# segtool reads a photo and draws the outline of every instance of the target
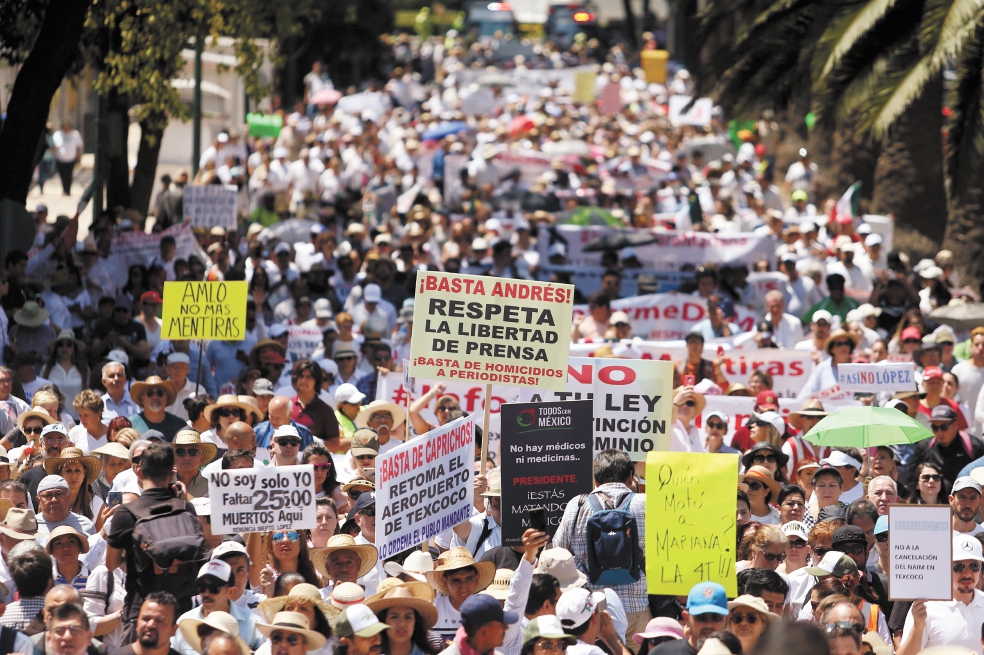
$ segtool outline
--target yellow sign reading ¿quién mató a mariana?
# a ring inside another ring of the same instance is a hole
[[[194,339],[240,341],[246,336],[246,307],[248,295],[248,283],[244,281],[210,282],[166,282],[164,286],[161,339],[182,340]]]

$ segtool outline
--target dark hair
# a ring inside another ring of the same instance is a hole
[[[602,291],[596,291],[589,296],[588,301],[589,306],[610,308],[610,297]]]
[[[614,268],[608,268],[603,271],[602,278],[612,276],[617,277],[621,279],[622,273],[618,269]]]
[[[162,606],[170,607],[172,611],[172,620],[171,625],[175,624],[180,613],[177,599],[170,593],[166,591],[154,591],[145,598],[141,607],[148,603],[153,603]]]
[[[279,597],[287,595],[287,587],[306,582],[305,576],[298,572],[284,572],[278,576],[274,584],[274,597]]]
[[[703,645],[703,642],[709,639],[716,639],[720,641],[730,650],[733,655],[739,655],[742,651],[740,640],[732,633],[726,630],[723,630],[712,633],[698,644],[698,652]]]
[[[843,485],[843,479],[839,471],[832,467],[825,467],[818,470],[814,475],[812,479],[813,483],[815,484],[816,479],[821,476],[828,476],[835,477],[840,484]]]
[[[586,633],[590,628],[591,618],[588,619],[576,627],[570,628],[564,625],[563,628],[565,634],[571,635],[576,637],[580,637]]]
[[[17,493],[27,493],[28,491],[27,486],[15,479],[8,479],[0,482],[0,492],[7,491],[11,491]]]
[[[328,458],[329,467],[328,474],[322,486],[322,490],[326,496],[330,497],[336,487],[340,485],[337,479],[337,472],[330,452],[323,444],[317,443],[312,443],[302,451],[301,464],[307,464],[312,456],[323,456]]]
[[[546,602],[555,600],[559,594],[560,586],[559,582],[555,576],[548,574],[537,573],[533,575],[524,614],[533,615],[540,611]]]
[[[777,497],[777,504],[781,505],[787,497],[797,494],[803,497],[804,502],[806,499],[806,493],[803,488],[795,484],[791,484],[783,488],[779,493]]]
[[[737,490],[737,502],[744,502],[750,510],[750,502],[746,492],[742,490]]]
[[[67,604],[56,606],[49,610],[51,620],[64,620],[78,618],[86,630],[90,630],[90,624],[87,616],[81,605],[74,603],[67,603]]]
[[[865,498],[861,498],[850,503],[846,510],[845,517],[848,525],[853,525],[856,518],[869,518],[874,524],[878,519],[878,514],[876,506],[869,500]]]
[[[805,602],[811,602],[813,591],[817,592],[817,602],[833,595],[842,595],[850,598],[853,594],[840,579],[831,575],[832,576],[824,576],[820,578],[807,594]]]
[[[315,383],[315,394],[320,389],[324,381],[324,374],[321,368],[317,363],[310,359],[300,359],[294,365],[290,375],[292,383],[296,384],[298,379],[304,371],[308,371],[314,379]]]
[[[221,466],[222,470],[228,470],[232,468],[235,460],[242,458],[247,458],[252,462],[253,458],[248,451],[240,449],[229,449],[223,455],[221,461]]]
[[[53,582],[52,558],[43,549],[37,548],[10,558],[8,562],[8,568],[22,599],[26,598],[41,597],[46,593],[49,583]]]
[[[768,627],[759,639],[751,655],[760,655],[776,653],[796,653],[800,655],[830,655],[829,643],[823,630],[813,623],[801,622],[776,622]]]
[[[162,484],[167,482],[173,472],[174,464],[174,451],[169,443],[153,442],[142,452],[140,463],[142,476],[155,484]]]
[[[414,609],[414,627],[410,639],[412,644],[428,655],[437,655],[438,650],[433,647],[428,639],[428,632],[424,625],[423,619],[418,611]],[[388,631],[381,632],[381,653],[390,652],[388,640]],[[377,617],[380,622],[385,623],[386,613],[392,608],[388,608],[377,612]]]
[[[908,501],[909,504],[925,504],[918,488],[919,477],[925,468],[929,468],[941,476],[940,490],[937,495],[936,504],[947,504],[950,486],[942,475],[942,470],[940,466],[930,461],[924,461],[911,468],[910,485],[912,489],[912,493]]]
[[[12,250],[7,255],[5,259],[5,268],[9,268],[13,265],[14,266],[18,265],[22,261],[29,259],[27,254],[20,250]]]
[[[761,598],[762,591],[785,595],[789,592],[789,586],[779,573],[773,570],[765,569],[748,569],[742,573],[748,572],[745,582],[743,594],[747,594]]]
[[[596,454],[593,469],[593,476],[597,485],[609,483],[624,483],[631,478],[634,472],[634,466],[628,454],[623,451],[614,449],[608,449]]]
[[[202,395],[190,396],[182,401],[188,415],[189,420],[193,423],[199,420],[205,408],[210,404],[208,396]]]

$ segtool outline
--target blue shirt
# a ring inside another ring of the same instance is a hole
[[[256,342],[255,338],[248,337],[239,342],[221,341],[213,341],[209,344],[204,357],[208,362],[210,368],[214,369],[214,377],[219,387],[236,379],[241,370],[245,367],[245,363],[236,357],[237,351],[241,351],[245,354],[248,354]],[[194,381],[190,373],[188,379]]]
[[[269,449],[272,441],[272,436],[275,430],[269,420],[257,424],[254,428],[258,448],[264,448]],[[302,442],[300,451],[315,442],[313,436],[310,430],[292,419],[290,423],[299,432]]]
[[[706,318],[697,323],[691,328],[690,332],[697,332],[702,334],[706,342],[716,338],[723,337],[722,330],[716,332],[713,327],[709,318]],[[736,324],[728,322],[732,337],[743,332]],[[725,326],[722,322],[722,328]]]

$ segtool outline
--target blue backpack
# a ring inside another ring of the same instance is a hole
[[[639,532],[635,516],[628,510],[635,493],[629,493],[618,507],[614,507],[610,498],[606,494],[592,493],[586,496],[592,510],[586,525],[588,577],[591,584],[606,585],[627,585],[640,581],[642,573],[643,554],[639,545]]]

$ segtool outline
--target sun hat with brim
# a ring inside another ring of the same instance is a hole
[[[763,466],[756,465],[748,468],[745,473],[738,476],[738,481],[746,483],[753,481],[757,481],[766,485],[774,494],[778,494],[782,488],[780,484],[774,477],[773,473]]]
[[[38,302],[34,301],[26,301],[19,310],[15,312],[13,317],[15,322],[20,325],[26,327],[37,327],[44,323],[50,316],[50,312],[40,306]]]
[[[365,602],[365,590],[361,585],[350,582],[342,582],[334,585],[331,592],[328,597],[329,605],[329,610],[333,616],[333,620],[343,611],[348,607],[353,605],[360,604]]]
[[[19,414],[17,418],[17,428],[23,428],[25,421],[31,418],[37,418],[43,421],[45,425],[49,425],[55,422],[55,421],[45,409],[41,407],[35,407],[30,410]]]
[[[204,417],[210,422],[212,421],[212,414],[215,410],[227,407],[234,407],[240,409],[246,414],[252,414],[261,420],[262,414],[258,409],[243,401],[236,394],[224,394],[219,396],[215,403],[207,406],[203,412]]]
[[[368,404],[359,412],[353,422],[357,428],[363,428],[368,427],[368,420],[374,413],[381,412],[388,412],[392,415],[394,427],[403,423],[406,418],[405,410],[399,405],[382,400],[375,400]]]
[[[821,401],[814,399],[810,399],[803,404],[800,410],[790,413],[787,417],[788,423],[798,430],[803,431],[802,422],[803,418],[822,418],[829,415],[829,412],[824,411]]]
[[[0,522],[4,521],[9,511],[14,508],[14,503],[7,499],[0,499]]]
[[[790,457],[784,453],[770,442],[765,441],[756,443],[747,451],[743,455],[741,460],[746,469],[750,469],[753,465],[754,457],[756,453],[763,451],[768,451],[775,455],[779,469],[785,469]]]
[[[352,435],[350,439],[351,443],[350,448],[353,457],[357,457],[365,455],[369,455],[374,457],[378,456],[379,452],[378,435],[376,431],[370,428],[358,428]]]
[[[502,491],[501,486],[501,469],[497,467],[488,471],[487,476],[488,488],[486,492],[480,494],[481,497],[486,498],[501,498]]]
[[[263,339],[256,343],[251,349],[247,358],[250,366],[256,367],[260,367],[259,354],[266,348],[272,348],[282,357],[286,357],[286,350],[284,346],[276,340],[270,339]]]
[[[76,461],[82,464],[86,473],[86,477],[84,485],[89,485],[97,478],[102,467],[100,459],[91,455],[85,456],[80,448],[70,447],[62,450],[59,456],[44,460],[44,468],[50,475],[61,474],[57,473],[65,463]]]
[[[67,535],[75,538],[79,544],[81,553],[88,553],[89,547],[87,538],[70,525],[62,525],[57,527],[49,534],[45,549],[49,555],[53,555],[52,550],[52,543],[59,537]]]
[[[534,573],[549,574],[557,579],[562,593],[571,588],[583,587],[588,579],[585,573],[578,569],[573,554],[565,548],[551,548],[543,550],[540,554]]]
[[[132,401],[139,406],[145,392],[152,388],[161,388],[165,390],[166,394],[166,400],[165,405],[168,406],[174,403],[176,399],[177,393],[171,380],[164,380],[158,376],[154,375],[149,377],[144,381],[134,383],[131,387],[130,392]]]
[[[202,638],[198,634],[198,626],[205,625],[225,633],[235,639],[242,655],[251,655],[251,648],[239,637],[238,622],[233,616],[226,612],[220,611],[213,611],[204,619],[187,618],[180,621],[178,627],[185,640],[195,652],[202,653]]]
[[[382,599],[385,593],[395,587],[404,587],[415,597],[433,603],[436,593],[434,589],[428,583],[415,581],[409,582],[393,577],[389,577],[380,582],[375,593],[366,599],[366,604]]]
[[[429,630],[436,625],[438,618],[438,611],[432,600],[428,600],[418,597],[408,585],[394,586],[372,596],[364,604],[377,614],[382,611],[395,607],[408,607],[416,611],[423,620],[425,630]]]
[[[744,607],[752,609],[758,612],[764,616],[767,623],[780,620],[780,616],[770,611],[764,600],[758,597],[746,594],[738,597],[732,601],[728,601],[728,610],[731,611],[739,607]]]
[[[700,415],[706,405],[706,400],[704,395],[683,387],[679,387],[674,391],[673,402],[673,406],[678,406],[683,404],[689,400],[695,401],[695,411],[697,415]]]
[[[561,640],[572,646],[577,643],[577,637],[565,633],[558,617],[554,615],[541,615],[530,620],[524,629],[523,634],[523,644],[540,639],[552,639]]]
[[[85,342],[76,338],[74,333],[72,330],[64,329],[59,332],[57,337],[48,341],[47,343],[49,350],[53,350],[59,342],[66,341],[71,341],[74,343],[76,351],[79,352],[87,347],[86,346]]]
[[[110,442],[105,445],[91,451],[91,454],[96,455],[105,455],[129,461],[130,458],[129,451],[125,446],[117,442]]]
[[[858,347],[858,337],[853,333],[840,329],[839,329],[832,332],[828,337],[824,345],[824,351],[830,354],[831,348],[833,343],[840,339],[846,338],[852,342],[852,351]]]
[[[208,463],[214,460],[218,450],[216,445],[207,442],[203,442],[200,435],[197,431],[189,429],[181,430],[175,435],[174,440],[171,444],[174,448],[181,446],[194,446],[201,449],[203,457],[202,462]]]
[[[397,562],[386,562],[383,569],[391,576],[396,577],[402,575],[406,575],[420,582],[427,582],[426,574],[434,570],[434,563],[432,558],[429,553],[420,550],[416,550],[406,557],[402,565]]]
[[[811,457],[800,460],[796,467],[795,471],[798,473],[806,469],[818,469],[822,467],[817,460]]]
[[[259,611],[264,620],[271,621],[276,614],[283,611],[288,602],[300,600],[310,603],[320,609],[326,620],[330,620],[333,614],[329,607],[329,603],[322,597],[319,589],[310,583],[298,583],[285,595],[267,599],[260,602],[258,606]]]
[[[499,600],[504,600],[508,597],[510,586],[514,573],[512,569],[497,569],[492,582],[487,588],[479,593],[491,596]]]
[[[353,488],[361,486],[367,487],[371,490],[375,490],[375,485],[374,481],[364,478],[355,478],[342,486],[342,491],[346,493]]]
[[[0,526],[0,532],[12,538],[20,540],[32,540],[40,537],[35,513],[33,509],[27,509],[11,507],[6,512],[6,514]]]
[[[275,616],[273,621],[269,624],[257,623],[256,628],[269,639],[275,631],[290,632],[301,635],[306,639],[305,651],[311,651],[318,650],[326,644],[327,640],[325,636],[311,629],[307,617],[301,613],[293,612],[279,612]]]
[[[427,581],[444,595],[450,595],[444,576],[455,571],[470,567],[475,569],[478,573],[478,582],[476,588],[476,592],[484,589],[490,585],[495,576],[495,564],[489,561],[481,562],[476,562],[466,548],[454,547],[445,553],[445,558],[443,563],[436,567],[434,571],[426,574]]]
[[[751,392],[746,385],[737,382],[729,385],[725,390],[724,395],[727,396],[750,397],[752,395]]]
[[[335,637],[372,637],[390,628],[390,626],[378,620],[377,616],[370,608],[363,604],[358,604],[348,608],[337,617],[334,629]]]
[[[372,544],[357,544],[352,536],[345,534],[331,536],[324,548],[313,549],[311,557],[316,569],[326,578],[330,576],[327,570],[327,560],[332,553],[346,550],[354,552],[361,560],[357,577],[362,577],[369,573],[375,566],[378,560],[378,550]]]
[[[634,634],[632,638],[636,643],[641,644],[646,639],[661,638],[668,637],[675,640],[684,638],[683,627],[679,622],[669,617],[657,617],[649,621],[644,632]]]

